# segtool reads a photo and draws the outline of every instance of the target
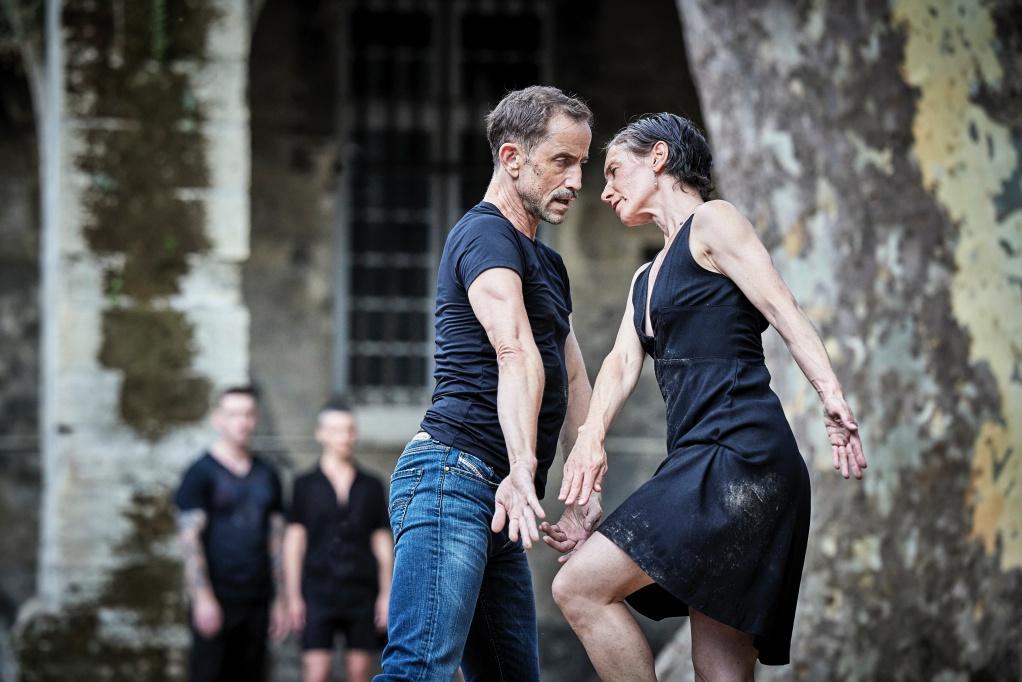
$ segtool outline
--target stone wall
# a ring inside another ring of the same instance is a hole
[[[746,3],[680,0],[691,59],[715,149],[720,190],[752,219],[771,249],[778,269],[820,329],[860,424],[870,466],[863,484],[844,482],[832,472],[816,397],[775,336],[768,362],[814,478],[813,526],[790,667],[762,675],[764,679],[1016,680],[1022,673],[1022,487],[1022,384],[1019,379],[1022,248],[1020,27],[1018,2],[985,2],[801,3],[769,2],[751,11]],[[662,680],[690,680],[684,632],[661,661]]]
[[[33,112],[28,86],[17,52],[0,47],[0,266],[0,526],[4,529],[0,536],[0,680],[7,680],[12,665],[9,636],[19,606],[34,593],[39,524],[40,484],[38,449],[38,343],[39,317],[38,294],[38,176]],[[0,41],[9,36],[0,14]]]
[[[59,206],[48,207],[58,219],[47,227],[58,246],[57,260],[42,274],[55,293],[45,318],[53,343],[44,354],[44,384],[55,406],[47,422],[39,600],[23,613],[18,649],[22,680],[68,679],[87,671],[91,679],[177,679],[182,673],[187,636],[169,495],[184,467],[210,435],[202,423],[215,388],[248,379],[248,316],[240,301],[240,267],[248,248],[248,122],[245,98],[248,25],[245,3],[193,0],[129,3],[99,1],[66,5],[62,17],[62,109],[46,113],[60,118]]]

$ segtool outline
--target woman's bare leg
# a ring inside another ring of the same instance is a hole
[[[626,554],[598,531],[568,560],[555,577],[552,588],[555,601],[584,646],[600,678],[606,682],[655,682],[653,655],[644,634],[623,602],[629,594],[653,582]]]
[[[692,658],[696,679],[700,682],[752,682],[754,678],[754,670],[758,652],[754,646],[752,636],[717,621],[694,609],[690,609],[692,648]]]

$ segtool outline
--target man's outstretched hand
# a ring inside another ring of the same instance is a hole
[[[511,465],[510,473],[500,484],[496,492],[495,511],[490,529],[495,533],[500,532],[508,524],[508,532],[510,540],[517,541],[520,536],[526,549],[530,549],[533,543],[540,539],[536,518],[545,518],[545,513],[536,494],[533,469],[523,462]]]

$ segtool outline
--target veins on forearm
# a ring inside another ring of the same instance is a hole
[[[211,589],[206,559],[201,540],[201,535],[206,523],[206,514],[201,510],[192,510],[181,513],[178,518],[179,540],[184,567],[185,585],[188,594],[194,598],[200,592]]]

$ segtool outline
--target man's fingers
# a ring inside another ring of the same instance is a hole
[[[507,518],[507,512],[502,503],[498,501],[495,506],[495,511],[491,525],[491,531],[495,533],[499,532],[504,528]]]
[[[593,490],[596,492],[602,492],[602,483],[608,469],[607,465],[602,465],[597,475],[593,485]]]
[[[538,541],[540,537],[535,518],[532,514],[527,512],[524,517],[526,532],[530,540],[529,546],[531,547],[532,541]]]
[[[511,521],[517,527],[517,534],[521,541],[525,549],[531,549],[532,545],[531,529],[528,526],[527,518],[516,517]]]
[[[545,513],[534,490],[531,490],[528,496],[528,505],[537,518],[545,518]]]
[[[519,539],[519,523],[517,518],[512,517],[509,523],[509,527],[508,532],[509,538],[513,543]]]

